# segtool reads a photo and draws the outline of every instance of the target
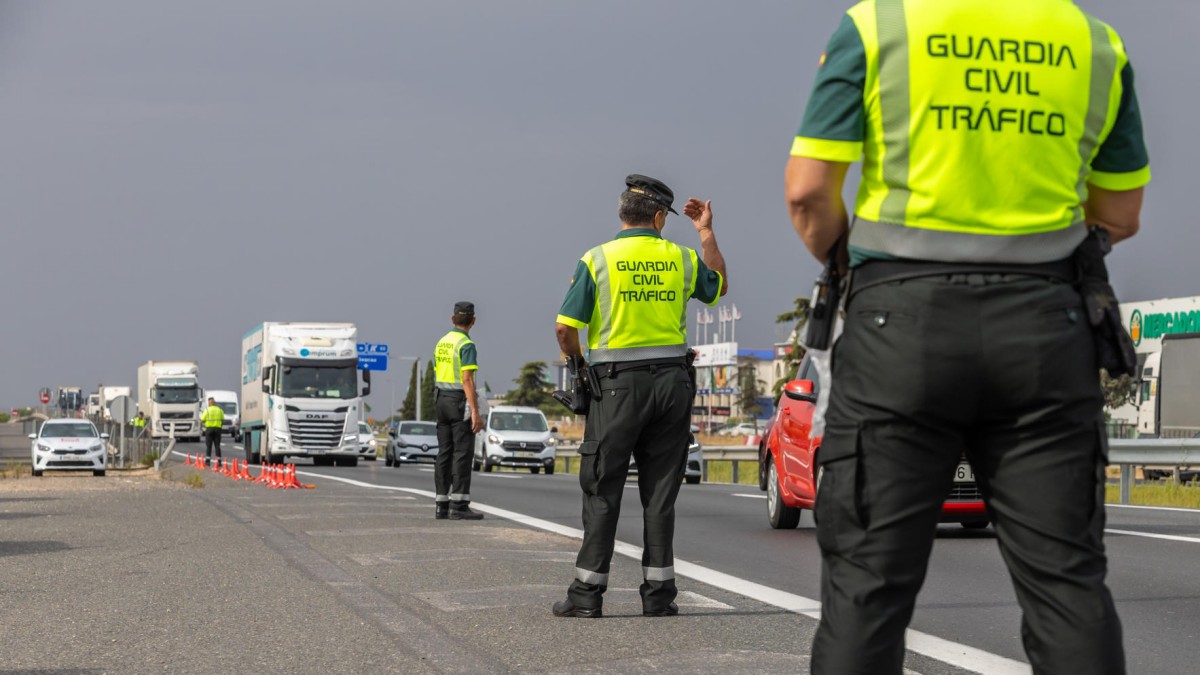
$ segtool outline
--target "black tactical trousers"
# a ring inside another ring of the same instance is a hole
[[[456,507],[466,506],[470,500],[470,487],[472,475],[472,457],[474,450],[474,435],[471,431],[471,421],[466,417],[466,396],[461,390],[440,390],[436,391],[436,426],[439,449],[435,463],[435,491],[437,503],[451,502]]]
[[[955,468],[964,452],[973,466],[1023,613],[1021,636],[1035,673],[1124,673],[1123,632],[1105,581],[1107,563],[1103,542],[1106,439],[1093,340],[1078,292],[1063,282],[1018,275],[952,275],[889,283],[864,289],[849,302],[845,331],[834,348],[831,399],[826,433],[817,459],[825,469],[815,510],[823,559],[821,622],[813,644],[813,673],[901,673],[904,654],[903,636],[926,572],[941,504],[951,488]]]
[[[206,457],[222,457],[221,452],[220,441],[223,430],[219,427],[204,427],[204,433],[206,452]]]
[[[684,367],[662,365],[644,369],[630,370],[608,376],[600,365],[602,396],[592,402],[586,421],[585,436],[579,450],[584,538],[576,563],[576,577],[568,591],[568,598],[576,607],[593,608],[602,606],[602,595],[607,587],[617,525],[631,455],[637,460],[638,490],[643,510],[644,534],[642,601],[644,611],[662,611],[677,597],[673,561],[674,506],[682,479],[689,438],[690,408],[694,392]]]

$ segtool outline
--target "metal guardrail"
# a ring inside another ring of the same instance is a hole
[[[1109,438],[1109,466],[1120,466],[1120,504],[1129,504],[1131,490],[1134,480],[1135,466],[1169,466],[1173,467],[1200,466],[1200,438],[1174,439],[1135,439]],[[739,463],[746,462],[758,463],[757,446],[713,446],[704,448],[704,461],[701,480],[707,481],[709,461],[732,462],[732,481],[737,484],[739,475]],[[577,457],[576,447],[560,447],[558,453],[566,463],[566,472],[570,472],[571,460]]]
[[[1134,475],[1134,466],[1161,465],[1177,467],[1193,465],[1200,465],[1200,439],[1188,438],[1186,439],[1109,439],[1109,464],[1120,466],[1120,504],[1129,504]]]

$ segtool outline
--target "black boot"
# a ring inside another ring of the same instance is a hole
[[[555,616],[560,617],[587,618],[600,618],[603,616],[601,607],[590,608],[576,607],[569,599],[555,603],[552,607],[552,611]]]
[[[679,608],[675,602],[670,602],[665,608],[655,609],[648,609],[644,608],[643,612],[643,616],[650,617],[655,617],[676,616],[679,612]]]
[[[468,503],[454,503],[449,511],[449,519],[456,520],[480,520],[484,518],[483,514],[471,510]]]
[[[449,504],[446,502],[436,503],[435,519],[447,519],[449,516]]]

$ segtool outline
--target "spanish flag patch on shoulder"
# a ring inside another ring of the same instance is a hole
[[[823,52],[820,58],[819,63],[819,67],[824,65],[826,61],[827,57],[827,53]]]

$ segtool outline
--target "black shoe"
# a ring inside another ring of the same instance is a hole
[[[482,520],[484,516],[482,513],[473,511],[467,506],[449,509],[449,519],[456,520]]]
[[[569,599],[555,603],[552,608],[552,611],[555,616],[560,617],[589,618],[602,618],[603,615],[601,607],[591,608],[576,607]]]
[[[449,509],[448,505],[442,504],[437,504],[435,512],[435,519],[449,519]]]
[[[643,609],[643,616],[648,617],[661,617],[678,615],[679,611],[678,605],[674,602],[672,602],[665,608],[654,610]]]

